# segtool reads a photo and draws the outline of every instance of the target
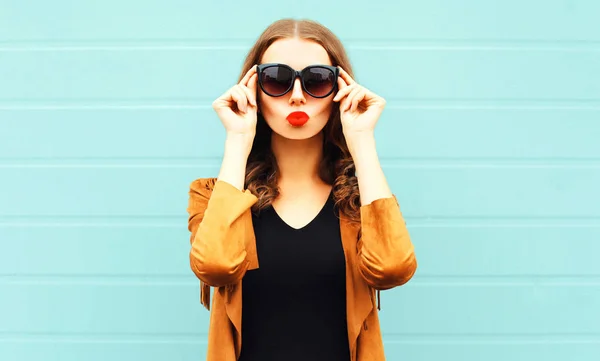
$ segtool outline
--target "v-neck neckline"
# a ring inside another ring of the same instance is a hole
[[[330,191],[328,196],[325,202],[319,211],[309,222],[302,226],[298,228],[292,226],[281,217],[275,208],[271,204],[271,209],[278,221],[282,223],[285,227],[292,231],[296,232],[300,232],[305,230],[317,221],[324,213],[328,209],[330,204],[333,200],[333,187]]]

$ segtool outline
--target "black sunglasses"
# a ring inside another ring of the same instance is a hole
[[[279,97],[284,95],[292,89],[296,78],[300,76],[302,88],[305,92],[315,98],[324,98],[330,95],[337,87],[337,79],[339,75],[339,68],[327,65],[311,65],[298,72],[286,64],[272,63],[257,65],[258,81],[259,85],[263,92],[272,97]]]

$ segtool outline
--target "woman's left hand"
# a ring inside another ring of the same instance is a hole
[[[340,71],[338,82],[339,90],[332,101],[340,102],[340,116],[344,134],[347,140],[351,137],[365,135],[365,133],[373,133],[376,124],[385,106],[386,102],[383,98],[377,95],[355,82],[345,70],[339,67]]]

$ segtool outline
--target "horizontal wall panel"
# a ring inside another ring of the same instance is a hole
[[[600,193],[594,191],[600,182],[600,166],[481,166],[430,166],[417,163],[413,165],[384,166],[387,178],[407,217],[475,217],[479,219],[494,217],[556,217],[560,220],[572,217],[600,217]],[[0,167],[0,179],[4,180],[0,192],[0,216],[102,216],[111,218],[133,216],[163,216],[186,217],[189,185],[196,178],[217,176],[220,165],[207,166],[201,163],[183,165],[120,165],[90,166],[80,165],[10,166]]]
[[[410,283],[381,293],[381,326],[384,333],[420,334],[487,335],[523,335],[533,334],[588,335],[600,333],[600,314],[597,310],[600,303],[600,284],[595,281],[564,284],[525,283],[511,282],[495,284],[482,280],[476,283]]]
[[[600,277],[600,264],[597,260],[597,256],[600,252],[600,225],[587,227],[574,225],[570,227],[558,225],[556,221],[547,221],[534,226],[512,224],[493,226],[478,226],[475,222],[470,225],[442,226],[437,227],[431,226],[409,226],[412,241],[415,245],[419,264],[417,276],[436,277],[452,277],[459,276],[476,277],[485,283],[487,276],[531,276],[535,282],[537,276],[551,282],[552,276],[593,277]],[[530,282],[529,278],[525,277],[515,281]],[[556,282],[564,282],[557,278]]]
[[[205,108],[189,109],[40,109],[0,110],[0,158],[31,158],[40,159],[61,158],[78,159],[101,158],[221,158],[224,149],[225,131],[215,112],[207,104]],[[597,138],[600,133],[600,110],[546,109],[402,109],[390,104],[384,112],[376,128],[377,144],[380,156],[387,158],[432,158],[441,159],[464,158],[555,158],[578,159],[600,158],[600,145]]]
[[[600,350],[600,341],[576,341],[518,341],[514,342],[492,341],[487,342],[469,341],[454,342],[450,341],[420,341],[403,340],[395,342],[384,336],[384,346],[389,360],[462,360],[467,359],[493,361],[531,361],[533,355],[545,361],[562,361],[570,359],[580,361],[596,361]],[[0,347],[12,357],[5,361],[37,360],[52,361],[75,360],[98,361],[115,360],[172,360],[176,354],[176,361],[196,361],[206,358],[206,344],[189,341],[176,342],[162,341],[158,342],[151,338],[128,342],[118,336],[110,341],[104,341],[93,338],[89,340],[55,341],[34,340],[30,341],[4,341],[0,338]]]
[[[467,341],[458,342],[446,341],[418,341],[412,342],[408,341],[392,342],[384,336],[384,343],[386,355],[391,361],[402,360],[421,360],[425,361],[446,360],[524,361],[538,360],[551,361],[575,360],[580,361],[595,361],[600,353],[600,342],[597,337],[588,342],[585,337],[582,341],[574,340],[562,341],[558,337],[547,342],[543,336],[539,341],[518,340],[516,335],[514,341],[492,340],[487,342]]]
[[[191,337],[192,341],[197,338],[198,342],[173,342],[158,340],[152,338],[132,341],[125,341],[123,336],[116,336],[110,341],[104,341],[100,338],[93,337],[82,340],[67,338],[71,341],[57,341],[53,339],[45,341],[41,338],[13,341],[0,339],[0,348],[4,354],[3,361],[19,361],[30,360],[57,361],[74,360],[97,361],[126,361],[141,360],[164,361],[174,360],[181,361],[196,361],[206,359],[206,342],[200,344],[200,340],[206,340],[205,336]]]
[[[155,226],[155,222],[147,221],[145,226],[111,224],[96,226],[60,226],[60,221],[54,226],[43,226],[27,225],[15,227],[0,226],[0,242],[4,251],[0,253],[0,275],[33,275],[98,276],[125,277],[129,276],[150,277],[194,276],[189,265],[190,233],[187,229],[187,222],[183,216],[179,224],[166,227]]]
[[[419,284],[415,282],[381,293],[381,324],[383,332],[389,334],[441,334],[518,335],[539,334],[579,335],[600,333],[600,314],[596,311],[600,300],[600,285],[579,284],[563,285],[443,285]],[[108,282],[84,284],[29,282],[22,283],[1,283],[0,288],[3,296],[0,300],[0,333],[13,333],[102,334],[135,334],[144,335],[167,334],[206,335],[210,313],[199,304],[198,284],[112,284]]]
[[[194,100],[198,98],[215,98],[236,82],[240,68],[243,54],[238,50],[212,50],[177,51],[167,50],[120,51],[48,52],[5,52],[0,59],[0,76],[3,80],[3,85],[0,89],[0,100],[9,101],[36,101],[36,99],[73,101],[95,99],[113,102],[117,100],[133,100],[144,98],[150,101],[173,97]]]
[[[367,12],[359,6],[343,7],[344,16],[337,16],[341,10],[338,4],[313,0],[303,1],[302,6],[286,7],[273,0],[227,7],[227,18],[217,15],[225,10],[219,2],[200,2],[185,0],[150,2],[138,0],[125,3],[115,0],[98,3],[88,3],[66,0],[55,0],[50,3],[40,2],[33,5],[19,1],[1,0],[0,5],[0,41],[95,41],[104,40],[125,41],[158,40],[162,41],[193,40],[226,41],[233,38],[252,40],[271,22],[282,17],[312,18],[321,21],[335,31],[340,30],[343,39],[500,39],[533,39],[545,41],[569,40],[574,41],[600,41],[597,19],[600,7],[596,1],[523,1],[512,0],[495,3],[467,0],[454,0],[450,6],[445,0],[431,0],[415,2],[403,2],[371,1]],[[347,26],[348,19],[358,19],[369,26]],[[243,24],[243,31],[233,24]]]
[[[0,317],[3,321],[0,325],[0,334],[15,333],[76,333],[80,335],[101,333],[124,334],[193,334],[199,337],[206,337],[210,313],[200,303],[199,283],[194,281],[191,275],[190,282],[166,284],[128,284],[118,285],[109,279],[101,283],[75,284],[57,282],[47,283],[4,283],[0,278]]]
[[[128,282],[132,280],[151,280],[188,279],[192,273],[189,264],[190,236],[185,219],[181,217],[179,221],[163,226],[160,221],[147,220],[144,224],[110,223],[102,225],[62,225],[59,219],[55,225],[43,226],[34,223],[17,226],[0,226],[0,242],[4,251],[0,253],[0,276],[90,276],[99,277],[108,276]],[[537,276],[551,282],[553,277],[600,277],[600,263],[596,260],[600,251],[600,226],[557,226],[549,222],[535,226],[502,225],[496,226],[477,225],[451,226],[414,225],[409,221],[409,230],[416,250],[419,267],[414,279],[435,279],[455,281],[452,277],[473,277],[484,282],[490,277],[511,277],[520,282],[535,282]]]
[[[32,52],[28,51],[3,52],[0,58],[0,79],[4,80],[0,92],[0,101],[14,103],[64,101],[71,102],[96,101],[103,102],[136,101],[159,102],[166,99],[181,99],[202,102],[216,98],[236,83],[247,49],[206,48],[177,50],[163,49],[129,51],[116,49],[110,50]],[[400,49],[388,49],[379,50],[353,50],[350,54],[358,82],[386,98],[404,100],[418,99],[471,100],[507,99],[512,100],[600,100],[600,77],[589,76],[596,73],[600,62],[600,51],[549,51],[531,49],[516,51],[496,50]]]

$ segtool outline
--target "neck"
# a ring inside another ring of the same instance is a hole
[[[276,159],[279,171],[279,178],[278,182],[280,187],[292,186],[297,189],[306,186],[323,183],[319,176],[319,167],[323,154],[323,136],[322,132],[312,138],[299,140],[287,139],[280,136],[273,132],[272,134],[271,147]]]

